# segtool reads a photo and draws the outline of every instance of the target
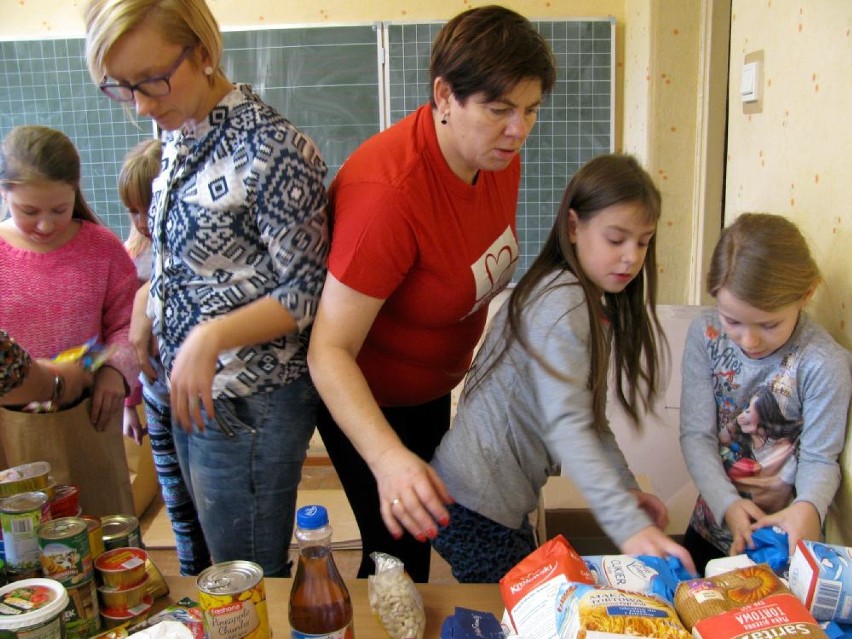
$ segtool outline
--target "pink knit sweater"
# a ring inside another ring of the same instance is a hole
[[[83,221],[82,227],[72,240],[61,247],[47,253],[39,253],[12,247],[0,238],[0,328],[5,330],[34,357],[53,357],[64,349],[79,345],[94,336],[117,349],[107,363],[122,373],[128,388],[132,388],[139,372],[135,356],[128,342],[128,335],[133,299],[139,284],[134,265],[120,241],[109,228]]]

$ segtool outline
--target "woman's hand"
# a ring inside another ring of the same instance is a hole
[[[793,503],[787,507],[773,514],[760,517],[752,525],[752,530],[770,526],[777,526],[785,531],[788,536],[790,556],[794,553],[797,543],[801,539],[819,541],[821,537],[821,524],[819,514],[814,506],[809,502],[802,501]]]
[[[112,420],[122,409],[125,396],[125,388],[124,379],[120,372],[108,365],[104,365],[95,373],[94,381],[91,412],[90,419],[96,430],[102,432],[107,428]]]
[[[199,431],[205,429],[201,413],[202,404],[209,419],[215,416],[212,394],[212,385],[215,374],[219,349],[214,330],[211,330],[212,322],[205,322],[194,327],[178,350],[175,359],[171,374],[171,406],[173,414],[186,433],[193,432],[193,423]]]
[[[640,490],[631,490],[630,492],[636,497],[637,503],[642,510],[648,515],[657,528],[663,530],[667,527],[669,522],[667,508],[662,500],[650,493],[647,493]]]
[[[675,542],[658,528],[654,526],[649,526],[627,539],[621,546],[621,551],[628,555],[648,555],[660,557],[673,556],[680,560],[681,564],[691,573],[697,575],[696,569],[691,556],[687,550]]]
[[[444,483],[426,462],[403,446],[399,445],[387,451],[374,462],[372,468],[378,486],[381,514],[386,526],[395,539],[399,539],[403,533],[403,528],[419,541],[424,542],[437,536],[438,526],[446,526],[449,522],[449,514],[444,505],[453,502]]]
[[[765,513],[749,499],[739,499],[730,506],[725,515],[725,520],[733,536],[733,541],[730,551],[730,556],[741,554],[745,551],[746,547],[753,548],[754,544],[752,538],[753,522],[765,517]]]

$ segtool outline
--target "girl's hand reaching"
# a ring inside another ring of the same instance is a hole
[[[639,506],[651,519],[657,528],[663,530],[667,527],[669,522],[667,508],[662,500],[652,494],[637,490],[629,491],[635,496]]]
[[[123,429],[124,436],[133,440],[137,445],[141,445],[147,431],[142,424],[139,417],[136,406],[124,406]]]
[[[760,520],[767,515],[755,503],[748,499],[739,499],[730,506],[725,515],[725,520],[733,536],[733,541],[730,551],[731,556],[744,553],[747,547],[751,549],[754,545],[752,538],[753,522]]]
[[[681,564],[691,573],[697,575],[696,567],[689,552],[655,526],[649,526],[627,539],[620,548],[623,553],[629,555],[648,555],[660,557],[673,556],[680,560]]]
[[[789,506],[773,514],[758,518],[751,527],[752,530],[769,526],[778,526],[786,532],[788,536],[790,556],[794,553],[797,543],[801,539],[819,541],[821,537],[821,524],[819,515],[815,507],[809,502],[802,501],[793,503]]]
[[[106,430],[112,420],[122,410],[125,396],[125,387],[124,378],[118,370],[108,365],[102,365],[95,374],[92,397],[92,404],[90,418],[96,430],[100,432]]]

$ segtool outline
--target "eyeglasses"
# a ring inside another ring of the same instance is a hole
[[[145,79],[135,84],[124,82],[115,81],[105,76],[99,85],[99,89],[111,99],[120,102],[130,102],[134,100],[134,93],[137,91],[148,97],[162,97],[168,95],[171,90],[170,79],[192,51],[193,46],[186,46],[168,71],[161,75]]]

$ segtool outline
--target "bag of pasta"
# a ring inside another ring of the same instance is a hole
[[[374,552],[370,555],[376,566],[375,574],[368,577],[368,593],[371,609],[391,639],[422,639],[425,628],[425,612],[421,596],[410,576],[405,572],[402,561],[386,553]]]
[[[680,621],[674,609],[659,597],[622,590],[611,587],[576,583],[570,583],[563,586],[560,590],[556,605],[556,621],[560,639],[612,639],[618,636],[663,639],[691,639],[691,635]]]
[[[775,593],[789,593],[789,590],[767,564],[757,564],[737,569],[714,576],[684,581],[679,584],[675,593],[675,607],[684,625],[691,630],[697,621],[757,602]]]

